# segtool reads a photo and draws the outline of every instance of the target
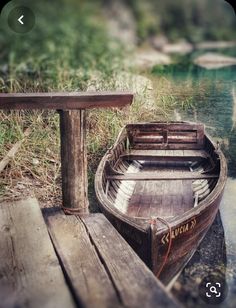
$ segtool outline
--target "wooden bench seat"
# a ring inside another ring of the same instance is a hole
[[[138,160],[157,161],[198,161],[203,159],[207,159],[210,157],[209,156],[205,151],[201,150],[131,150],[124,153],[126,154],[121,155],[121,158],[125,160]]]
[[[138,181],[143,181],[164,180],[191,180],[208,179],[217,178],[220,176],[216,174],[212,174],[193,172],[175,172],[171,173],[169,172],[164,173],[160,172],[140,172],[138,173],[133,173],[115,174],[107,175],[106,178],[107,180],[111,180]]]

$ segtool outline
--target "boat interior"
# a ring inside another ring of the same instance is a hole
[[[220,168],[219,157],[215,148],[210,141],[205,135],[204,130],[204,126],[200,124],[161,124],[150,123],[148,124],[131,124],[127,125],[120,135],[116,143],[106,156],[105,167],[102,175],[104,192],[110,203],[123,214],[133,217],[140,218],[161,217],[165,219],[181,215],[196,206],[200,206],[202,201],[211,193],[216,185],[219,178]]]

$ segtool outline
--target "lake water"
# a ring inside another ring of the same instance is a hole
[[[199,285],[202,279],[210,273],[219,273],[227,283],[228,287],[228,294],[223,303],[216,305],[219,307],[236,307],[236,193],[236,66],[231,66],[219,69],[206,69],[193,65],[192,61],[196,54],[192,54],[187,57],[183,57],[178,64],[165,67],[160,69],[158,68],[153,70],[153,75],[158,77],[163,76],[171,82],[173,88],[171,94],[177,102],[174,104],[172,120],[179,120],[196,121],[203,122],[206,126],[207,132],[212,136],[215,141],[219,141],[222,149],[228,161],[228,179],[223,199],[220,206],[220,212],[215,221],[201,245],[172,288],[174,294],[185,307],[209,307],[199,297]],[[236,56],[236,50],[226,50],[220,52],[226,55]]]

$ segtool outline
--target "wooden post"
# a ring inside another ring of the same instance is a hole
[[[87,168],[86,132],[86,111],[81,109],[82,110],[76,110],[60,111],[60,122],[61,144],[61,163],[62,185],[63,208],[65,212],[69,214],[78,213],[84,213],[88,212],[88,191]]]
[[[33,109],[50,109],[59,110],[60,116],[61,144],[62,184],[63,206],[65,212],[71,214],[84,213],[88,212],[88,191],[87,168],[86,137],[86,109],[97,108],[123,107],[132,103],[133,98],[133,94],[128,92],[74,92],[70,93],[62,92],[57,93],[0,93],[0,109],[12,110]]]

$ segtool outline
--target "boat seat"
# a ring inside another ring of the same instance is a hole
[[[134,149],[127,151],[122,155],[120,157],[125,160],[142,160],[151,161],[155,160],[162,161],[197,161],[210,158],[209,154],[206,152],[202,150],[132,150]]]
[[[140,172],[139,173],[135,173],[113,174],[108,174],[106,177],[107,180],[115,180],[136,181],[143,181],[164,180],[191,180],[208,179],[217,178],[220,176],[216,174],[203,173],[197,172],[175,172],[171,173],[153,172]]]

